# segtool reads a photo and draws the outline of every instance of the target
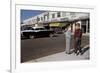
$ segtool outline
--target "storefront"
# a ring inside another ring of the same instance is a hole
[[[70,23],[72,31],[73,33],[75,30],[75,25],[76,23],[80,23],[81,26],[79,27],[83,30],[81,31],[86,34],[87,33],[89,33],[90,29],[89,19],[84,19],[86,20],[81,20],[75,21]]]
[[[50,28],[51,29],[55,31],[55,33],[62,33],[63,29],[64,31],[63,27],[67,25],[65,23],[55,22],[56,23],[51,23],[49,24]]]
[[[90,20],[82,20],[81,26],[82,28],[83,33],[89,33],[90,28],[89,21]]]

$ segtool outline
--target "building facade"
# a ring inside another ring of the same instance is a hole
[[[24,24],[30,26],[43,26],[49,29],[49,28],[53,28],[53,29],[57,28],[61,28],[62,31],[67,25],[71,25],[72,27],[72,32],[76,31],[75,30],[75,25],[76,23],[80,23],[81,25],[81,27],[84,33],[89,33],[90,26],[89,28],[90,25],[88,24],[90,24],[89,21],[90,20],[89,17],[89,13],[85,13],[75,12],[58,12],[49,11],[42,13],[31,18],[27,19],[23,21]]]

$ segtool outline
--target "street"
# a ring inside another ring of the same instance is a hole
[[[30,60],[39,58],[51,55],[57,53],[64,52],[66,47],[65,44],[67,44],[65,41],[65,35],[63,34],[59,34],[53,37],[41,37],[33,39],[21,39],[21,62],[25,62],[30,61]],[[85,45],[89,45],[89,36],[83,36],[82,41],[82,45],[84,48]],[[72,37],[72,41],[73,43],[73,39]],[[73,45],[72,43],[72,47],[73,49]]]

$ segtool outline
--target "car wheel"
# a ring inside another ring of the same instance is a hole
[[[34,38],[34,35],[29,35],[29,38],[32,39]]]

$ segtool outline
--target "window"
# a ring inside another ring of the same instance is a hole
[[[40,18],[38,18],[38,21],[40,21]]]
[[[49,18],[49,13],[45,14],[44,15],[44,20],[46,20],[46,22]]]
[[[40,28],[40,30],[44,30],[44,28]]]
[[[49,11],[46,16],[47,16],[47,19],[49,19]]]
[[[55,14],[52,14],[52,18],[55,18]]]
[[[75,18],[76,17],[76,13],[74,12],[70,12],[70,14],[71,18]]]
[[[28,26],[24,27],[23,31],[24,30],[33,30],[33,28],[31,27],[26,27]]]
[[[61,17],[60,12],[58,12],[57,15],[57,17]]]
[[[66,17],[66,12],[62,12],[62,17]]]
[[[90,19],[88,22],[88,32],[90,32]]]
[[[44,20],[48,20],[49,18],[49,16],[48,15],[44,15]]]
[[[74,12],[70,12],[70,15],[74,16],[76,13]]]
[[[43,17],[41,17],[41,20],[43,20]]]
[[[37,17],[37,21],[40,21],[40,19],[41,18]]]
[[[46,20],[46,15],[44,15],[44,20]]]
[[[34,30],[44,30],[44,28],[37,28]]]

